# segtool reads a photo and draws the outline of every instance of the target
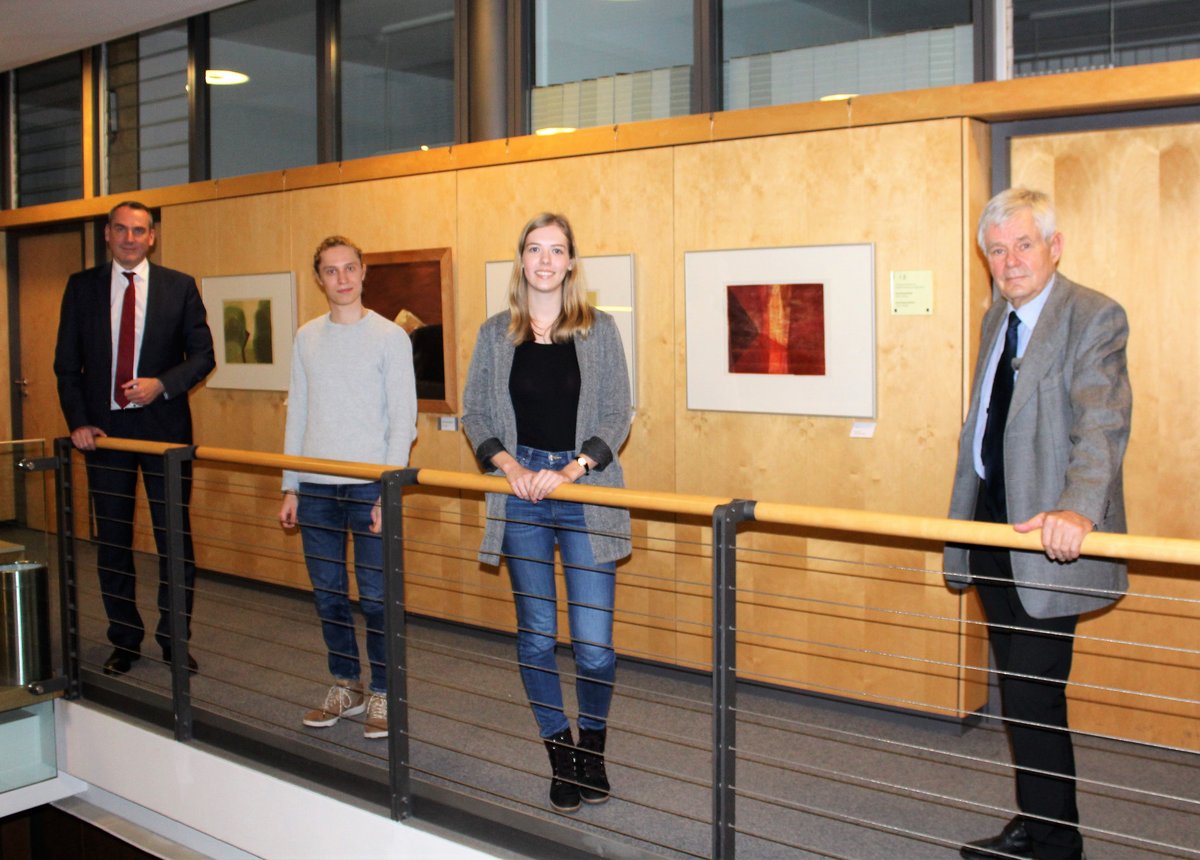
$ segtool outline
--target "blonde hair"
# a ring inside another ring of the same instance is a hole
[[[528,284],[524,273],[523,256],[528,237],[532,231],[549,226],[557,226],[563,232],[568,244],[569,267],[562,282],[562,308],[558,317],[546,333],[552,343],[565,343],[577,333],[584,337],[590,332],[594,314],[588,303],[585,281],[578,258],[573,231],[567,218],[560,214],[544,212],[531,219],[522,229],[517,243],[513,271],[508,288],[508,300],[511,317],[508,329],[509,339],[516,345],[535,339],[528,307]]]
[[[360,247],[346,237],[339,235],[332,235],[325,238],[317,247],[313,257],[313,270],[320,283],[320,259],[323,252],[331,248],[341,246],[347,247],[355,253],[361,266],[363,262],[363,253]]]

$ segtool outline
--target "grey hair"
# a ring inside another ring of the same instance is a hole
[[[985,207],[980,217],[977,232],[977,242],[981,250],[986,254],[985,233],[987,229],[998,226],[1011,219],[1021,210],[1027,208],[1031,210],[1034,219],[1045,241],[1049,242],[1056,232],[1056,213],[1050,197],[1042,192],[1021,187],[1014,187],[1001,192],[992,198]]]

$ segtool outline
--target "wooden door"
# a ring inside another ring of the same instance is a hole
[[[1126,308],[1130,326],[1128,357],[1134,405],[1132,430],[1125,465],[1126,502],[1130,532],[1165,537],[1197,538],[1200,498],[1193,490],[1200,478],[1200,437],[1193,428],[1200,411],[1200,340],[1197,336],[1200,302],[1195,283],[1200,256],[1200,124],[1183,124],[1044,135],[1013,139],[1012,183],[1041,189],[1054,197],[1065,246],[1059,268],[1066,276],[1114,297]],[[1132,563],[1130,593],[1112,610],[1081,622],[1071,689],[1071,715],[1073,727],[1200,750],[1200,707],[1196,703],[1200,669],[1194,649],[1200,638],[1200,570],[1179,565]]]
[[[21,390],[19,405],[23,439],[45,439],[45,453],[51,453],[54,439],[69,432],[59,406],[53,364],[56,331],[63,292],[68,276],[83,267],[83,239],[81,227],[76,226],[66,230],[22,236],[18,238],[16,259],[8,262],[17,267],[18,324],[20,340],[19,367],[13,367],[13,380]],[[53,529],[55,512],[51,478],[44,473],[25,479],[23,491],[27,526],[40,529]]]

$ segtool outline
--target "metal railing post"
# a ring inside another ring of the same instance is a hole
[[[54,440],[54,453],[58,462],[55,471],[55,484],[57,515],[57,551],[59,566],[59,607],[63,668],[66,679],[66,698],[77,699],[81,692],[79,648],[79,635],[74,520],[75,515],[72,464],[73,443],[69,437],[61,437]]]
[[[171,652],[172,698],[175,738],[179,741],[191,741],[193,734],[193,718],[190,694],[190,678],[187,662],[188,637],[187,586],[185,579],[184,480],[184,464],[195,460],[195,446],[168,449],[164,454],[164,496],[167,554],[169,630]]]
[[[416,483],[417,469],[387,471],[381,477],[382,528],[383,544],[382,560],[384,583],[387,696],[388,702],[388,765],[391,818],[397,821],[408,818],[412,813],[411,778],[409,763],[409,733],[407,679],[407,642],[404,570],[403,513],[403,488]]]
[[[736,619],[737,597],[736,552],[738,523],[754,518],[755,501],[735,500],[715,509],[713,515],[713,664],[712,687],[713,709],[713,779],[711,855],[715,860],[733,860],[736,853],[735,832],[736,814]]]

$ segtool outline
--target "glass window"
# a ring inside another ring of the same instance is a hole
[[[1103,2],[1068,0],[1013,0],[1013,75],[1020,76],[1188,59],[1200,57],[1200,5],[1193,0],[1110,0]]]
[[[186,25],[182,24],[147,32],[109,43],[107,47],[107,137],[108,193],[114,193],[189,182],[188,161],[189,116],[187,88],[188,34]]]
[[[210,13],[209,71],[205,73],[209,84],[211,175],[215,178],[314,164],[316,160],[316,3],[293,0],[253,0]],[[213,69],[248,76],[239,83],[236,75],[226,84],[213,84]]]
[[[17,205],[24,206],[81,198],[83,194],[82,147],[82,54],[72,54],[19,69],[15,73],[17,179]]]
[[[973,81],[974,49],[970,0],[723,0],[723,63],[725,107],[731,109],[810,101],[837,94],[870,94],[966,83]]]
[[[573,0],[566,2],[535,0],[533,12],[533,84],[530,107],[531,129],[575,128],[681,115],[690,113],[693,52],[693,3],[680,0],[642,0],[633,4],[606,0]]]
[[[345,159],[391,152],[447,145],[454,143],[454,43],[455,39],[454,0],[414,0],[402,4],[387,0],[343,0],[341,7],[341,38],[342,154]]]

